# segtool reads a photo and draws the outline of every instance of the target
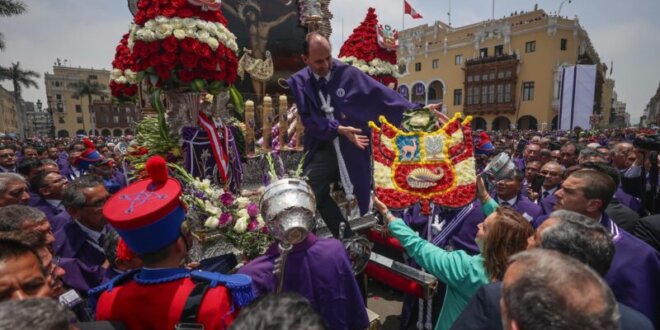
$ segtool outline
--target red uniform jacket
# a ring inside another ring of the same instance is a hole
[[[110,291],[104,291],[98,299],[96,320],[108,320],[121,321],[129,329],[151,330],[172,329],[178,323],[185,303],[195,284],[189,277],[181,279],[157,284],[141,285],[132,280],[115,287]],[[231,312],[231,297],[228,290],[223,286],[218,286],[214,288],[208,287],[197,315],[197,323],[203,324],[205,329],[227,329],[238,313],[238,308]]]

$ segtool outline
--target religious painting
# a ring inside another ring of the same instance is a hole
[[[261,105],[262,98],[267,94],[272,96],[277,94],[287,92],[277,83],[281,79],[286,79],[294,73],[304,67],[301,57],[304,39],[307,32],[306,28],[300,25],[297,2],[288,0],[223,0],[222,5],[222,11],[228,22],[229,29],[236,35],[240,56],[236,86],[246,99],[250,99]]]

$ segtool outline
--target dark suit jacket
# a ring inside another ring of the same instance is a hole
[[[466,306],[461,314],[451,327],[452,330],[475,330],[479,329],[498,330],[502,330],[502,324],[499,301],[501,297],[501,282],[496,282],[482,286],[472,298]],[[654,328],[651,322],[641,313],[623,304],[619,303],[620,319],[621,330],[653,330]]]
[[[47,218],[51,225],[53,232],[56,232],[60,229],[67,223],[73,221],[70,216],[67,212],[54,206],[50,204],[44,199],[41,197],[39,197],[31,201],[29,205],[38,209],[45,213]]]
[[[605,213],[621,228],[629,232],[633,231],[640,219],[639,215],[634,211],[620,202],[617,197],[613,197],[606,209]]]
[[[633,233],[637,237],[656,249],[656,250],[660,252],[660,214],[654,215],[642,218],[639,222]]]

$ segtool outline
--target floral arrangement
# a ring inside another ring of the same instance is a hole
[[[353,30],[353,32],[342,46],[339,55],[339,60],[355,67],[387,86],[393,83],[396,87],[398,74],[396,49],[388,49],[388,47],[381,47],[378,41],[378,31],[380,31],[377,16],[374,8],[369,8],[365,18],[358,27]]]
[[[133,96],[137,91],[136,83],[143,80],[150,86],[167,90],[198,91],[205,91],[215,95],[234,83],[238,65],[236,36],[226,27],[226,20],[220,10],[220,3],[215,0],[140,0],[137,5],[138,9],[128,35],[124,37],[118,47],[113,66],[111,89],[114,96],[119,99]]]
[[[129,102],[134,100],[138,90],[137,81],[137,73],[131,69],[134,65],[134,61],[128,46],[128,40],[129,34],[127,33],[122,38],[116,49],[115,58],[112,63],[113,70],[111,70],[109,87],[111,91],[111,95],[117,100],[121,102]]]
[[[421,202],[423,214],[430,214],[430,202],[443,207],[459,208],[469,204],[476,197],[476,174],[470,125],[471,116],[461,122],[461,113],[457,114],[441,128],[433,129],[432,125],[421,123],[420,127],[428,127],[431,131],[415,131],[405,132],[392,125],[383,117],[378,118],[382,126],[378,127],[374,122],[368,123],[372,129],[375,192],[378,198],[391,208],[402,209]],[[419,116],[407,116],[407,118],[415,118]],[[413,111],[431,111],[426,109]],[[429,117],[423,114],[421,118]]]
[[[216,233],[240,250],[246,259],[252,259],[263,254],[272,241],[261,215],[258,205],[246,197],[238,196],[213,185],[208,179],[201,180],[193,177],[184,169],[174,163],[167,163],[174,172],[174,176],[182,182],[184,187],[182,197],[183,202],[188,206],[189,217],[195,222],[192,226],[194,235],[201,239],[199,233],[211,234]]]

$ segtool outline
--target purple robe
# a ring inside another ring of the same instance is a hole
[[[55,233],[56,240],[54,246],[55,255],[61,258],[72,258],[78,260],[80,265],[76,265],[75,272],[70,274],[68,271],[64,278],[65,282],[75,281],[81,278],[84,283],[78,283],[77,286],[82,287],[92,288],[100,285],[103,279],[104,269],[99,270],[106,260],[105,254],[96,248],[87,241],[88,236],[73,220],[65,225]]]
[[[295,73],[287,81],[295,98],[299,113],[305,129],[304,148],[307,152],[304,166],[309,163],[321,143],[331,141],[338,136],[337,127],[341,125],[354,127],[362,130],[362,135],[370,136],[368,125],[369,120],[378,123],[378,117],[383,115],[395,126],[399,126],[404,110],[420,107],[405,99],[395,91],[388,88],[352,66],[344,64],[337,60],[333,60],[331,76],[327,84],[327,90],[331,98],[331,104],[334,108],[334,119],[327,119],[321,108],[318,93],[313,86],[315,79],[311,70],[307,67]],[[351,181],[354,186],[354,193],[358,201],[361,215],[369,211],[371,183],[371,166],[369,150],[360,149],[344,137],[339,136],[340,148],[346,163]]]
[[[627,193],[623,191],[621,187],[618,187],[614,195],[616,198],[621,204],[626,206],[636,212],[639,213],[639,212],[641,208],[641,203],[638,199]]]
[[[463,221],[460,227],[456,233],[452,238],[452,242],[451,244],[454,250],[463,250],[472,255],[479,254],[480,250],[475,240],[478,229],[478,225],[484,221],[486,217],[482,210],[480,201],[476,200],[472,203],[473,207],[472,209]]]
[[[557,197],[553,194],[547,197],[543,198],[541,198],[539,202],[539,206],[541,207],[542,213],[548,215],[554,211],[554,208],[557,202]]]
[[[86,265],[76,258],[60,258],[58,265],[65,270],[65,274],[62,279],[66,286],[77,291],[79,295],[86,297],[89,290],[99,285],[103,282],[104,276],[106,272],[105,268],[98,266],[92,266]]]
[[[345,329],[366,329],[369,323],[365,305],[350,265],[346,251],[340,241],[332,239],[319,239],[310,232],[306,240],[294,246],[287,258],[283,292],[290,291],[296,292],[308,299],[315,309],[326,321],[330,329],[336,330]],[[280,254],[276,242],[268,250],[264,255],[255,259],[240,269],[239,273],[249,275],[253,280],[253,290],[256,296],[275,291],[277,286],[278,279],[273,273],[275,260]]]
[[[67,223],[72,221],[70,215],[62,208],[58,208],[52,205],[40,196],[37,200],[31,201],[29,205],[40,210],[46,214],[46,217],[50,223],[52,231],[56,232],[60,229]]]
[[[515,157],[513,161],[517,169],[518,169],[524,172],[526,167],[525,161],[523,157]]]
[[[60,153],[56,162],[61,173],[67,168],[69,167],[68,154],[64,152]]]
[[[519,213],[526,219],[531,222],[538,216],[543,213],[541,206],[537,205],[532,202],[527,198],[522,196],[522,194],[518,194],[515,204],[510,206]],[[501,201],[496,198],[496,196],[491,196],[497,201],[499,205]]]
[[[609,270],[604,277],[619,302],[627,305],[643,314],[653,322],[656,328],[660,328],[660,254],[647,244],[617,226],[607,215],[602,214],[601,224],[611,231],[615,245],[615,253]]]

